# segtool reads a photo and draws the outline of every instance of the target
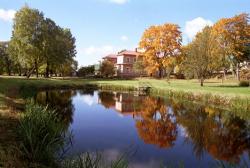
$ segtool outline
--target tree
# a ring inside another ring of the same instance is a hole
[[[217,36],[216,40],[220,43],[220,45],[224,50],[226,56],[229,57],[232,63],[236,69],[236,75],[238,80],[240,80],[239,71],[240,67],[239,66],[241,62],[248,59],[248,57],[245,53],[247,45],[250,43],[250,30],[249,19],[249,15],[245,13],[243,13],[230,18],[224,18],[218,21],[214,26],[214,32],[215,32]]]
[[[58,26],[56,25],[54,21],[48,18],[46,18],[43,23],[43,52],[45,60],[46,68],[45,77],[49,77],[50,68],[51,64],[56,63],[57,61],[61,63],[60,54],[57,53],[58,41],[59,31],[60,31]]]
[[[43,60],[43,56],[41,51],[42,47],[42,27],[44,18],[42,13],[36,9],[32,9],[27,6],[25,6],[18,11],[15,16],[11,41],[12,41],[10,44],[15,46],[12,46],[18,54],[16,54],[21,65],[27,67],[29,70],[27,77],[29,78],[33,71],[36,70],[36,75],[38,78],[38,69],[41,64],[42,64]]]
[[[76,54],[75,38],[74,38],[69,29],[64,29],[60,28],[57,44],[57,48],[55,52],[56,52],[59,57],[60,55],[60,59],[59,59],[55,62],[53,64],[54,69],[57,69],[57,73],[61,74],[63,76],[71,74],[72,74],[73,71],[75,73],[77,70],[78,63],[77,62],[74,58]]]
[[[214,62],[216,62],[216,58],[214,55],[214,51],[217,47],[218,43],[214,40],[214,36],[212,35],[212,31],[211,27],[206,26],[202,31],[202,32],[198,33],[193,41],[189,44],[188,45],[185,50],[185,56],[184,61],[185,71],[192,74],[200,80],[200,85],[203,86],[204,80],[212,75],[214,70],[216,70],[216,66],[218,65]]]
[[[39,73],[44,72],[46,77],[53,73],[57,74],[58,73],[62,75],[70,74],[77,69],[77,63],[74,59],[76,54],[75,39],[72,35],[69,29],[64,29],[59,26],[52,20],[48,18],[44,18],[42,13],[36,9],[32,9],[27,6],[25,6],[18,11],[15,16],[12,36],[9,47],[8,51],[14,61],[21,73],[22,68],[26,69],[25,75],[26,74],[28,79],[35,69],[37,78]]]
[[[139,45],[141,49],[145,51],[144,54],[143,60],[146,66],[146,69],[148,73],[154,73],[158,72],[160,77],[164,76],[163,75],[163,70],[168,67],[172,63],[173,59],[171,59],[171,58],[179,55],[180,51],[181,43],[182,39],[180,29],[178,25],[172,24],[163,24],[165,25],[156,26],[152,26],[144,32]]]
[[[82,67],[78,70],[78,76],[83,77],[85,77],[90,75],[94,75],[95,69],[93,65],[90,66]]]
[[[108,77],[113,76],[115,73],[115,68],[113,63],[109,61],[103,61],[100,67],[100,71],[103,76]]]
[[[143,61],[143,58],[142,57],[138,57],[136,61],[133,65],[133,69],[135,73],[139,74],[140,76],[144,74],[145,72],[145,65]]]
[[[8,53],[7,50],[8,46],[8,42],[0,42],[0,67],[1,65],[0,73],[1,71],[3,72],[7,72],[10,77],[11,74],[11,67],[12,63]]]

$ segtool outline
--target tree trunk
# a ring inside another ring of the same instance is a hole
[[[11,76],[11,71],[9,63],[7,66],[8,75]]]
[[[18,71],[20,77],[22,73],[21,67],[22,66],[18,65]]]
[[[36,76],[38,78],[39,73],[38,70],[38,64],[36,60],[35,63]]]
[[[30,78],[31,75],[35,69],[35,66],[32,66],[34,67],[30,70],[32,71],[30,71],[26,74],[28,79],[29,78]]]
[[[8,58],[6,58],[5,61],[7,67],[5,68],[7,68],[7,72],[10,77],[11,75],[11,64]]]
[[[158,70],[159,72],[159,78],[162,78],[162,70],[160,66]]]
[[[237,63],[236,68],[236,76],[238,81],[240,81],[240,72],[239,63]]]
[[[200,82],[200,86],[203,87],[204,80],[203,77],[201,77]]]
[[[46,78],[49,78],[49,62],[47,60],[46,71]]]
[[[224,80],[228,79],[226,78],[226,74],[227,70],[225,68],[223,71]]]

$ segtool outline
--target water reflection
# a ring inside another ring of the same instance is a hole
[[[153,144],[156,145],[161,148],[167,148],[173,146],[175,141],[177,137],[177,123],[174,118],[174,116],[172,113],[172,109],[169,107],[165,106],[165,104],[163,100],[159,98],[147,97],[146,97],[143,102],[143,106],[141,106],[145,108],[141,108],[141,113],[136,120],[136,125],[138,132],[139,136],[143,139],[145,143]]]
[[[186,106],[181,108],[175,108],[175,113],[178,124],[182,125],[185,129],[187,134],[187,141],[193,145],[193,150],[197,157],[201,157],[204,152],[208,152],[216,159],[230,162],[235,163],[240,163],[240,157],[245,150],[250,149],[250,142],[249,121],[244,120],[228,112],[224,112],[217,109],[210,108],[205,106],[198,105],[194,106]]]
[[[73,122],[74,105],[72,103],[72,98],[75,94],[76,96],[77,91],[71,90],[49,90],[51,91],[47,91],[39,92],[35,97],[35,101],[38,103],[46,106],[47,105],[51,108],[55,109],[55,111],[65,124],[66,126],[70,126],[68,125]]]
[[[145,96],[137,96],[130,93],[108,92],[103,92],[97,92],[98,98],[97,102],[108,110],[108,109],[113,110],[123,116],[127,116],[132,118],[134,122],[134,126],[137,131],[138,137],[146,143],[165,150],[173,148],[176,143],[178,138],[184,139],[185,145],[188,145],[192,147],[193,152],[198,160],[202,160],[207,153],[215,159],[233,163],[240,163],[242,154],[245,153],[249,158],[250,144],[250,122],[241,118],[234,113],[207,106],[185,102],[185,103],[174,100],[170,100],[157,97]],[[74,106],[71,98],[77,94],[87,97],[93,101],[95,93],[93,90],[83,90],[79,91],[65,90],[63,91],[51,91],[41,92],[37,94],[36,99],[37,102],[43,104],[48,104],[52,107],[55,107],[60,115],[62,115],[67,125],[73,121]],[[180,128],[182,128],[184,132],[180,138]],[[92,102],[87,105],[92,105]]]

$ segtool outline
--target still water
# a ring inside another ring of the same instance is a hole
[[[38,103],[50,106],[57,109],[57,111],[62,117],[65,123],[73,133],[73,144],[67,153],[70,157],[88,151],[90,152],[101,151],[108,160],[114,159],[119,156],[126,154],[130,162],[131,167],[140,168],[156,168],[163,164],[174,167],[180,164],[186,167],[216,167],[227,163],[240,164],[246,166],[250,166],[250,121],[232,112],[220,110],[213,107],[164,98],[149,96],[139,96],[133,93],[108,92],[92,90],[54,90],[50,91],[43,91],[36,94],[35,98]]]

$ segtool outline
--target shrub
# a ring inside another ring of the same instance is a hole
[[[249,87],[249,81],[247,81],[243,80],[245,81],[240,81],[239,84],[239,86],[244,87]]]
[[[243,80],[249,80],[250,78],[250,70],[248,69],[242,69],[240,73],[240,78]]]
[[[26,107],[26,110],[23,116],[20,120],[20,124],[17,131],[18,136],[20,141],[20,145],[18,147],[20,153],[23,158],[32,164],[49,166],[56,165],[57,155],[66,145],[71,136],[66,130],[65,132],[65,127],[58,117],[55,112],[47,109],[47,107],[40,106],[33,103],[29,103]]]

